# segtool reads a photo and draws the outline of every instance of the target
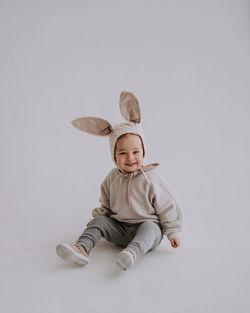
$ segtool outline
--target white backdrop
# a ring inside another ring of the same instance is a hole
[[[184,220],[182,241],[197,240],[201,243],[208,238],[240,241],[245,240],[249,249],[250,168],[249,121],[250,116],[249,1],[240,0],[180,1],[75,1],[10,1],[0,0],[0,7],[0,71],[1,75],[0,112],[1,147],[0,162],[1,249],[7,260],[13,251],[31,251],[35,248],[54,247],[60,241],[74,240],[90,217],[91,210],[98,205],[100,183],[113,165],[110,157],[107,138],[96,137],[75,130],[70,124],[71,120],[80,116],[100,116],[113,123],[123,122],[118,105],[120,92],[124,90],[134,92],[141,106],[147,147],[145,163],[160,162],[159,172],[165,177],[182,209]]]

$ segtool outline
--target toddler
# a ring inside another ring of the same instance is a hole
[[[102,136],[109,136],[111,155],[116,165],[105,178],[101,186],[100,207],[92,211],[93,219],[88,223],[87,227],[73,246],[63,243],[58,245],[56,249],[58,255],[68,262],[80,265],[86,265],[89,261],[89,252],[102,237],[115,244],[124,248],[117,256],[116,264],[122,269],[126,270],[134,266],[135,262],[147,252],[156,248],[160,243],[164,234],[170,240],[172,247],[176,248],[180,246],[179,232],[181,232],[182,216],[178,205],[170,193],[162,177],[154,170],[159,164],[155,163],[145,166],[143,164],[145,153],[145,141],[143,131],[140,125],[141,115],[138,101],[131,92],[122,92],[120,96],[120,106],[121,114],[129,122],[119,124],[112,127],[110,123],[100,118],[94,117],[87,117],[75,119],[72,123],[76,128],[89,133]]]

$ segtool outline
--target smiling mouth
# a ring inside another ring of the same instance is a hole
[[[125,165],[130,167],[134,165],[136,165],[136,163],[132,163],[134,164],[125,164]]]

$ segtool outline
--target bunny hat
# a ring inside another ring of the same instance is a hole
[[[130,92],[123,91],[120,95],[120,101],[119,105],[122,116],[127,120],[127,123],[121,123],[113,126],[107,121],[101,118],[95,117],[84,117],[78,118],[72,121],[72,125],[78,129],[85,132],[96,135],[101,136],[109,136],[110,150],[113,161],[116,163],[115,158],[115,146],[117,141],[119,137],[125,134],[135,134],[140,136],[142,142],[143,150],[143,155],[145,155],[145,140],[143,130],[140,124],[141,122],[141,116],[140,107],[138,101],[134,95]]]

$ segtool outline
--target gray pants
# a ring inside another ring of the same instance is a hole
[[[162,237],[162,232],[160,227],[157,223],[150,221],[142,222],[144,223],[131,224],[120,222],[112,218],[104,216],[97,216],[91,221],[89,225],[84,231],[78,239],[77,243],[84,247],[88,254],[95,245],[102,237],[111,242],[119,246],[126,247],[132,250],[135,254],[136,258],[143,256],[148,251],[156,248],[160,244]]]

